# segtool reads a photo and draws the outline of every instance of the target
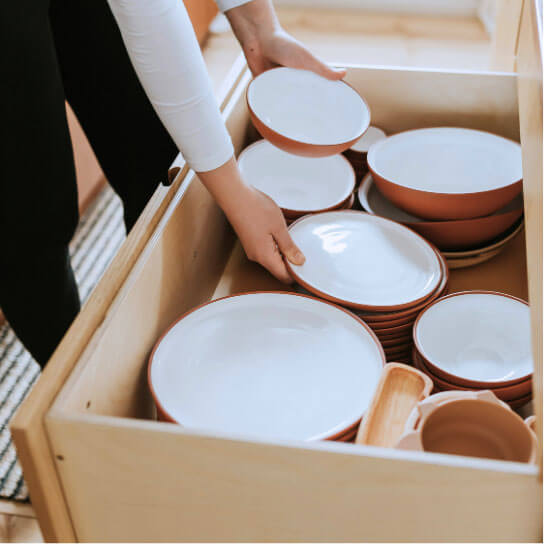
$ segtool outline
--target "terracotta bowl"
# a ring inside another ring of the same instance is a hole
[[[506,294],[487,291],[466,291],[440,298],[421,312],[414,325],[413,336],[419,355],[432,372],[443,380],[466,387],[482,389],[507,386],[531,379],[533,367],[530,336],[530,311],[526,302]]]
[[[504,207],[522,191],[521,147],[519,143],[485,132],[461,128],[439,127],[401,132],[373,145],[367,155],[368,166],[378,188],[384,196],[400,208],[422,218],[436,220],[467,219],[486,216]]]
[[[264,72],[251,81],[247,90],[247,102],[252,122],[259,133],[277,147],[292,154],[310,157],[323,157],[338,154],[351,147],[368,129],[370,122],[370,111],[364,99],[349,85],[342,81],[331,81],[309,71],[283,67],[278,67]]]
[[[432,242],[441,250],[450,251],[464,250],[476,247],[495,239],[515,224],[523,214],[523,196],[519,194],[505,206],[491,215],[474,219],[437,221],[428,221],[412,215],[398,208],[383,195],[377,188],[371,174],[366,174],[358,190],[358,196],[363,208],[370,213],[392,219],[406,225]]]
[[[497,459],[516,462],[531,463],[536,459],[537,447],[534,435],[519,415],[496,402],[478,399],[458,399],[433,407],[423,414],[417,430],[405,434],[397,446],[401,449],[410,449],[438,453]]]
[[[384,131],[378,127],[370,126],[362,137],[343,153],[352,165],[359,178],[359,179],[368,172],[367,160],[366,159],[369,148],[375,143],[387,137]]]
[[[494,387],[489,389],[499,398],[507,402],[525,397],[532,393],[532,380],[528,379],[524,381],[504,387]],[[473,391],[481,390],[481,388],[469,387],[463,386],[444,380],[438,376],[436,376],[420,357],[415,347],[413,354],[414,366],[431,377],[436,386],[442,390]]]

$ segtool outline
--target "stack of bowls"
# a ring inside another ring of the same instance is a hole
[[[270,439],[313,441],[318,440],[353,440],[360,422],[372,399],[385,363],[383,350],[369,327],[354,315],[330,303],[293,293],[271,292],[254,292],[219,299],[195,308],[176,321],[158,341],[149,359],[148,384],[155,402],[159,419],[180,424],[190,429]]]
[[[533,365],[531,353],[530,322],[529,308],[526,302],[505,294],[488,291],[467,291],[446,296],[429,305],[417,318],[413,331],[414,347],[412,356],[414,365],[433,379],[436,391],[476,391],[488,389],[513,408],[519,408],[532,399],[532,377]]]
[[[354,312],[368,324],[382,345],[388,361],[410,362],[413,342],[411,329],[419,313],[445,292],[448,280],[448,269],[445,261],[438,251],[427,241],[409,229],[395,222],[365,213],[352,211],[330,212],[304,217],[294,222],[289,229],[292,238],[306,256],[306,262],[300,266],[287,263],[292,276],[299,285],[310,293],[340,305]]]
[[[359,198],[364,210],[405,224],[431,241],[444,252],[451,267],[469,266],[493,257],[522,229],[521,218],[523,214],[521,152],[519,143],[485,132],[460,128],[441,127],[407,131],[389,137],[372,145],[366,158],[371,175],[364,179],[359,191]]]
[[[368,151],[372,145],[386,138],[387,136],[383,130],[371,125],[360,139],[348,149],[344,151],[344,155],[349,160],[355,171],[358,183],[365,176],[368,171],[367,158]]]
[[[280,208],[288,223],[304,215],[326,211],[351,208],[354,201],[355,173],[347,159],[341,154],[328,157],[312,158],[298,156],[281,150],[265,140],[259,140],[242,151],[238,159],[239,167],[243,178],[246,182],[269,196]]]

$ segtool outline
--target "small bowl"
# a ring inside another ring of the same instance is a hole
[[[360,179],[368,170],[367,161],[366,159],[369,148],[375,143],[387,137],[384,131],[378,127],[370,126],[362,137],[343,153],[348,160],[349,160]]]
[[[496,238],[507,231],[519,220],[523,213],[523,196],[519,194],[505,206],[491,215],[475,219],[440,221],[427,221],[412,215],[398,208],[383,195],[377,188],[371,175],[367,173],[358,190],[359,200],[364,209],[370,213],[391,219],[406,225],[436,245],[440,250],[453,251],[472,249]]]
[[[428,375],[432,379],[436,386],[442,390],[473,391],[478,391],[482,389],[478,388],[462,386],[443,379],[435,375],[425,362],[419,355],[416,348],[414,346],[413,357],[414,366]],[[525,397],[532,394],[532,380],[528,379],[524,381],[504,387],[498,387],[488,388],[499,398],[507,402]]]
[[[435,375],[448,382],[471,388],[503,387],[524,381],[532,377],[532,366],[529,307],[526,302],[506,294],[489,291],[466,291],[452,294],[439,299],[422,311],[415,323],[413,333],[414,342],[422,359]]]
[[[379,190],[383,195],[400,208],[425,219],[441,220],[470,219],[490,215],[512,201],[522,191],[521,147],[519,143],[487,132],[453,127],[438,127],[401,132],[373,145],[367,155],[368,166]]]
[[[355,186],[355,174],[348,160],[342,155],[313,159],[297,156],[284,152],[265,140],[260,140],[243,149],[237,161],[243,178],[246,182],[269,196],[282,210],[285,216],[293,219],[309,213],[317,213],[342,207],[352,196]]]
[[[310,71],[284,67],[279,67],[263,72],[252,80],[247,89],[247,103],[252,122],[259,133],[277,147],[292,154],[310,157],[323,157],[338,154],[351,147],[368,129],[370,122],[370,110],[364,99],[349,85],[342,81],[331,81]]]

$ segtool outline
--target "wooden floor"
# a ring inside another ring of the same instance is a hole
[[[356,63],[361,64],[435,67],[461,69],[487,69],[491,63],[490,41],[481,23],[475,19],[371,14],[360,12],[336,12],[319,9],[282,8],[278,12],[284,28],[304,43],[316,54],[331,63],[345,64]],[[31,506],[0,501],[0,542],[42,542],[42,537]],[[230,31],[211,34],[204,47],[204,56],[216,90],[220,85],[240,51],[239,46]]]

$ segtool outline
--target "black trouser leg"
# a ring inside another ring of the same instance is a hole
[[[166,180],[167,171],[177,152],[176,147],[151,106],[133,69],[114,18],[105,0],[51,0],[51,21],[67,99],[77,116],[110,183],[123,201],[127,231],[131,228],[160,182]]]
[[[69,263],[67,245],[78,222],[77,193],[72,153],[64,106],[64,95],[48,18],[48,2],[36,0],[4,0],[0,6],[0,159],[0,306],[16,333],[38,362],[44,366],[79,309],[79,300],[72,270]]]

